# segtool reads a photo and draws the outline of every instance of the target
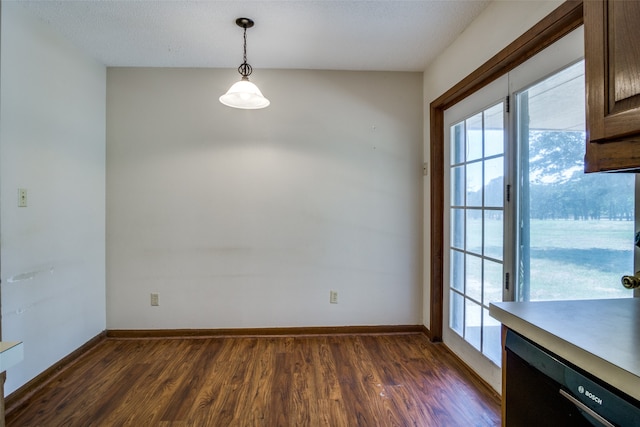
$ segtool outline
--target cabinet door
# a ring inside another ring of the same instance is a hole
[[[588,139],[584,170],[588,172],[608,170],[640,169],[640,0],[585,0],[584,7],[586,79],[587,103],[587,129]]]

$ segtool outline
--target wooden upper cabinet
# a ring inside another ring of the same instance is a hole
[[[585,160],[585,172],[627,170],[640,172],[640,0],[584,0],[584,7],[586,92],[587,96],[587,144]]]

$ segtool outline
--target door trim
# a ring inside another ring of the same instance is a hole
[[[538,23],[430,104],[430,123],[431,209],[432,213],[430,222],[431,240],[430,335],[432,341],[441,341],[443,324],[443,252],[444,180],[444,111],[458,102],[516,67],[583,24],[583,0],[567,0]]]

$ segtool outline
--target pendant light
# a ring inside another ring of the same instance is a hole
[[[264,97],[258,87],[254,84],[250,82],[248,77],[252,72],[252,68],[247,62],[247,35],[246,37],[247,28],[254,27],[254,21],[248,18],[237,18],[236,24],[244,29],[244,50],[243,63],[237,68],[241,76],[241,80],[233,84],[226,94],[222,95],[219,99],[222,104],[230,107],[242,109],[260,109],[269,106],[270,101]]]

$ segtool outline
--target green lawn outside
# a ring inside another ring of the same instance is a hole
[[[531,220],[531,300],[614,298],[632,297],[632,292],[622,287],[620,280],[622,275],[633,274],[634,236],[634,221],[586,220]]]
[[[614,298],[632,297],[632,292],[622,287],[620,280],[622,275],[633,274],[634,228],[634,221],[586,220],[531,220],[530,228],[531,232],[531,289],[530,300]],[[487,220],[485,224],[485,252],[501,251],[503,221],[495,220]],[[479,230],[482,222],[478,219],[469,222],[467,226]],[[480,290],[480,282],[475,280],[467,284],[468,288]],[[474,241],[471,250],[480,254],[480,243]],[[500,284],[487,283],[485,278],[485,292],[488,286],[500,288]]]

